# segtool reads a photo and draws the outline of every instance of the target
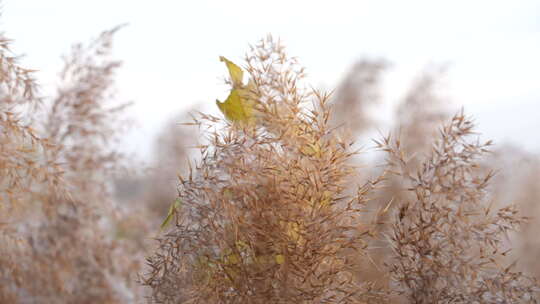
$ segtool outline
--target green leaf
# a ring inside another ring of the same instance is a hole
[[[170,222],[173,218],[177,211],[180,209],[182,202],[180,198],[177,198],[171,205],[168,212],[167,216],[161,225],[161,230],[163,230]]]

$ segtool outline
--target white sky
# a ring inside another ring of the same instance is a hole
[[[227,72],[218,58],[221,54],[238,63],[251,45],[270,33],[283,41],[291,55],[296,56],[307,69],[310,83],[317,87],[334,88],[354,61],[365,56],[382,57],[392,62],[393,66],[386,77],[384,97],[388,104],[395,104],[417,74],[429,63],[450,63],[450,69],[445,80],[445,94],[477,118],[481,132],[500,143],[509,141],[540,153],[540,66],[540,1],[527,0],[489,1],[391,1],[387,0],[327,1],[304,0],[242,1],[175,1],[101,0],[85,1],[63,0],[3,0],[0,27],[14,40],[14,52],[27,54],[23,62],[27,67],[40,70],[39,76],[45,88],[54,84],[55,76],[61,66],[60,55],[68,52],[72,43],[87,41],[104,30],[122,23],[130,24],[118,33],[115,43],[115,57],[124,60],[124,65],[119,74],[117,87],[121,98],[137,102],[132,113],[142,126],[129,136],[128,149],[146,155],[150,150],[152,136],[171,115],[196,103],[208,103],[216,114],[213,100],[226,98],[227,88],[221,83]]]

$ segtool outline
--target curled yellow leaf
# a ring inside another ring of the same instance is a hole
[[[230,74],[231,81],[233,85],[233,88],[240,88],[243,84],[243,73],[242,69],[231,61],[222,56],[220,56],[220,61],[225,62]]]
[[[252,125],[255,121],[254,109],[255,99],[253,96],[253,84],[250,80],[247,85],[243,85],[243,72],[241,68],[229,60],[224,57],[220,57],[220,60],[226,63],[231,78],[232,88],[227,98],[223,103],[216,99],[216,103],[218,107],[224,115],[226,119],[234,123],[238,123]]]

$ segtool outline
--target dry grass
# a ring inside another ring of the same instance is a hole
[[[361,60],[355,63],[348,72],[337,88],[332,103],[332,114],[331,121],[332,125],[339,126],[345,129],[350,136],[356,136],[360,135],[376,124],[369,110],[376,104],[380,103],[381,95],[380,83],[383,75],[390,64],[383,59],[371,59],[369,60]]]
[[[19,66],[17,58],[9,49],[11,40],[0,34],[0,127],[1,134],[0,157],[0,167],[2,174],[2,179],[0,183],[0,204],[5,208],[15,207],[20,202],[41,195],[45,192],[62,190],[62,171],[57,162],[49,156],[58,149],[49,139],[40,137],[38,132],[32,127],[33,113],[42,106],[41,101],[37,94],[38,86],[33,76],[33,71]]]
[[[208,134],[212,143],[202,149],[202,160],[179,185],[179,196],[183,204],[175,227],[160,239],[160,248],[149,261],[153,271],[145,277],[145,283],[154,288],[153,299],[157,302],[175,303],[188,300],[197,303],[304,303],[338,301],[345,303],[357,303],[382,296],[367,284],[356,279],[348,254],[362,254],[366,244],[363,236],[356,233],[361,208],[365,201],[369,185],[354,195],[343,194],[343,181],[353,170],[345,163],[354,153],[348,150],[349,143],[341,141],[328,127],[327,96],[304,90],[299,87],[303,74],[292,59],[287,58],[280,44],[268,39],[255,46],[247,62],[249,75],[256,85],[254,93],[259,98],[258,113],[262,125],[253,129],[229,125],[226,129]],[[221,119],[204,115],[197,123],[203,128],[208,123],[213,124]],[[315,111],[307,111],[306,104],[314,100]]]
[[[504,246],[504,237],[525,222],[526,218],[519,215],[516,206],[511,205],[493,209],[487,190],[493,172],[481,174],[478,161],[487,152],[491,142],[482,143],[473,137],[473,123],[460,112],[441,129],[439,138],[435,142],[429,155],[417,171],[408,170],[407,156],[402,153],[399,139],[394,141],[389,138],[379,143],[379,147],[388,153],[388,167],[404,181],[410,198],[398,202],[399,210],[395,216],[389,237],[394,253],[389,266],[397,290],[404,293],[409,303],[514,303],[535,301],[536,282],[509,266],[501,265],[502,258],[509,252]]]
[[[184,174],[188,171],[190,160],[198,150],[195,148],[198,144],[198,130],[192,126],[183,124],[192,118],[184,113],[182,113],[173,117],[165,126],[158,136],[155,145],[154,160],[153,158],[152,169],[144,180],[145,189],[143,194],[145,203],[148,207],[148,212],[153,213],[154,218],[162,221],[178,194],[176,187],[179,174]],[[195,112],[194,108],[189,112]]]
[[[473,123],[460,113],[441,129],[430,150],[431,143],[414,143],[407,149],[415,151],[414,166],[399,141],[387,138],[377,144],[390,155],[385,170],[387,177],[392,173],[406,192],[394,200],[395,209],[379,207],[378,218],[389,212],[387,234],[375,234],[378,222],[367,219],[365,206],[382,180],[367,184],[354,193],[347,193],[348,183],[355,172],[348,162],[355,153],[337,130],[329,127],[328,96],[318,92],[303,90],[300,85],[303,73],[283,52],[283,48],[271,40],[264,40],[247,55],[247,70],[256,86],[258,125],[254,128],[241,128],[234,124],[208,134],[211,144],[202,148],[202,160],[179,185],[179,197],[183,205],[175,226],[160,239],[160,249],[148,260],[152,270],[145,278],[145,283],[153,288],[153,301],[159,303],[191,302],[196,303],[366,303],[370,302],[441,303],[507,303],[535,301],[536,281],[502,264],[506,253],[504,236],[526,221],[513,206],[491,208],[488,187],[492,174],[482,175],[479,162],[489,146],[470,139],[473,132]],[[422,117],[402,126],[408,138],[433,131],[434,121],[443,117],[445,111],[427,110],[438,115],[416,114],[411,108],[424,108],[422,104],[433,99],[429,94],[434,76],[429,75],[420,80],[405,103],[411,114]],[[386,259],[378,259],[381,275],[391,278],[386,287],[372,284],[358,271],[369,257],[371,245],[383,243],[393,250]],[[195,122],[204,130],[222,121],[218,118],[204,115]]]
[[[536,257],[540,247],[534,240],[539,220],[526,218],[521,214],[537,214],[539,158],[524,153],[515,158],[528,165],[512,183],[507,182],[514,173],[505,169],[494,178],[493,165],[516,154],[515,150],[498,150],[493,159],[490,141],[483,143],[474,133],[474,123],[461,112],[451,118],[444,102],[434,93],[439,70],[427,71],[414,85],[398,110],[395,135],[375,141],[387,157],[384,165],[366,164],[358,169],[353,141],[375,124],[366,109],[376,103],[380,94],[378,84],[387,63],[381,60],[362,61],[352,68],[333,98],[304,84],[304,69],[286,53],[282,45],[269,37],[252,47],[243,65],[253,84],[251,94],[255,101],[256,124],[242,125],[202,113],[195,116],[192,126],[199,127],[201,139],[168,124],[159,141],[154,171],[139,180],[139,196],[122,201],[116,198],[113,186],[119,172],[131,172],[140,165],[129,161],[115,148],[128,124],[121,116],[129,104],[114,102],[114,78],[120,62],[111,58],[112,43],[117,27],[87,44],[77,44],[65,58],[56,96],[43,104],[31,70],[20,67],[7,38],[0,35],[0,303],[129,303],[147,301],[153,303],[535,303],[538,293]],[[181,203],[173,222],[157,239],[155,248],[146,241],[157,232],[170,204],[176,199]],[[186,166],[187,147],[199,143],[200,160]],[[180,171],[176,190],[170,182]],[[143,270],[144,256],[149,267]]]
[[[2,175],[2,185],[7,185],[2,194],[9,199],[1,202],[3,220],[1,274],[3,283],[0,288],[0,298],[10,303],[100,303],[125,302],[135,297],[134,291],[141,288],[134,282],[141,263],[129,258],[129,246],[124,246],[111,236],[119,212],[112,198],[111,180],[119,168],[123,166],[122,157],[114,148],[113,141],[120,135],[125,124],[117,118],[126,105],[110,106],[114,73],[120,62],[110,59],[111,41],[117,28],[106,32],[87,45],[77,44],[65,59],[57,95],[50,101],[50,107],[36,107],[25,113],[33,118],[46,116],[45,120],[27,119],[29,125],[23,125],[23,112],[18,112],[19,118],[14,113],[23,106],[37,101],[35,86],[28,71],[16,66],[14,60],[3,54],[2,58],[8,63],[2,77],[6,82],[2,105],[2,117],[7,118],[2,125],[2,148],[7,150],[1,164],[1,169],[9,174]]]

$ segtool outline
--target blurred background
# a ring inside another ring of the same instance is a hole
[[[168,122],[182,112],[196,107],[209,113],[218,114],[214,99],[224,100],[228,87],[223,83],[226,72],[218,57],[223,55],[240,64],[249,46],[268,34],[281,39],[290,54],[299,58],[299,62],[308,69],[307,84],[331,90],[340,86],[357,62],[364,60],[385,60],[385,70],[379,81],[379,102],[369,109],[376,122],[373,129],[387,131],[395,118],[396,108],[415,80],[427,70],[442,69],[437,78],[437,94],[455,109],[464,106],[467,113],[475,118],[483,137],[522,148],[531,153],[540,152],[540,84],[540,2],[532,0],[510,1],[335,1],[276,1],[266,4],[249,1],[127,1],[6,0],[2,2],[3,15],[1,21],[3,30],[16,39],[12,47],[16,53],[24,53],[23,65],[37,70],[44,95],[53,94],[62,55],[68,53],[71,43],[93,39],[102,31],[124,23],[128,24],[115,38],[114,56],[124,62],[118,73],[116,86],[119,100],[135,102],[128,114],[138,123],[121,144],[124,151],[134,153],[146,160],[151,159],[155,138]]]

